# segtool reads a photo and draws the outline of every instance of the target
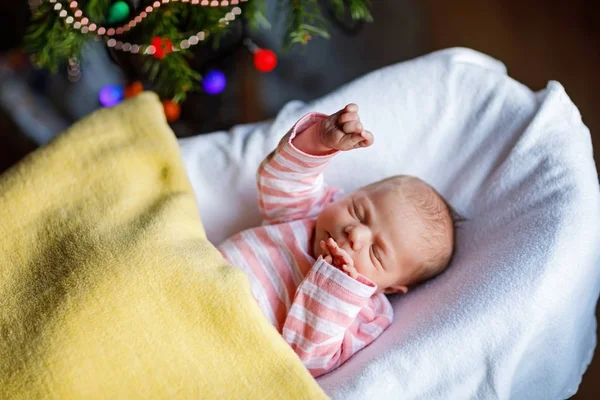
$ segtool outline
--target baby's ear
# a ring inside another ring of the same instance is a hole
[[[406,294],[408,290],[408,287],[403,285],[395,285],[387,288],[383,290],[384,294],[387,294],[400,293]]]

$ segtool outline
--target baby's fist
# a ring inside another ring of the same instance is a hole
[[[324,120],[321,131],[321,140],[323,145],[330,149],[345,151],[357,148],[366,147],[370,146],[374,140],[371,132],[363,130],[363,126],[358,115],[358,105],[351,103],[336,113]]]

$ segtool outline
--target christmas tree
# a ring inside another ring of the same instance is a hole
[[[197,46],[209,46],[213,49],[218,49],[224,36],[237,24],[242,24],[245,37],[242,42],[254,55],[254,64],[259,71],[268,72],[275,67],[277,60],[275,53],[268,49],[262,49],[255,45],[249,36],[248,30],[271,27],[265,16],[265,0],[30,0],[33,16],[25,42],[25,47],[36,65],[54,71],[65,65],[76,72],[84,42],[91,39],[104,42],[109,51],[122,53],[143,65],[141,80],[148,82],[157,93],[174,107],[185,98],[188,92],[202,89],[209,93],[218,93],[225,84],[225,77],[217,71],[210,71],[203,75],[189,63]],[[297,43],[306,44],[315,36],[328,38],[327,21],[322,12],[324,7],[340,17],[347,13],[353,21],[370,21],[369,0],[276,0],[278,4],[278,22],[285,24],[284,50]],[[126,95],[130,96],[142,90],[141,82],[137,82],[126,89]],[[109,92],[103,94],[107,105],[123,94]]]

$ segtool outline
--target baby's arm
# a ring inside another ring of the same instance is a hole
[[[330,160],[340,150],[347,150],[370,145],[373,141],[372,135],[367,131],[363,131],[358,117],[356,105],[351,104],[331,116],[317,113],[310,113],[300,119],[288,133],[283,137],[278,146],[262,163],[257,174],[259,205],[265,222],[270,224],[311,217],[318,214],[325,204],[329,203],[335,190],[325,187],[322,172]]]
[[[315,378],[336,368],[347,360],[354,354],[375,340],[391,323],[393,316],[393,311],[385,295],[381,294],[374,295],[376,285],[361,275],[353,278],[320,257],[298,288],[291,308],[283,327],[283,337],[291,346]]]

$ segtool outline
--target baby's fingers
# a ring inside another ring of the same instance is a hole
[[[355,121],[359,121],[360,119],[357,113],[353,112],[345,112],[340,115],[340,116],[337,121],[339,125],[342,125],[348,122]]]
[[[355,133],[357,134],[352,134],[344,135],[346,136],[342,139],[344,142],[344,149],[349,150],[364,147],[366,147],[366,144],[362,144],[366,141],[365,140],[361,134],[362,133]]]
[[[321,240],[320,242],[320,246],[323,252],[323,255],[331,255],[331,252],[325,241]]]
[[[330,249],[334,256],[336,256],[341,257],[345,264],[353,265],[353,261],[352,259],[346,251],[340,248],[338,244],[332,239],[330,238],[327,243]]]
[[[348,112],[357,113],[358,111],[358,105],[357,105],[353,103],[349,103],[348,106],[347,104],[343,110],[343,111]]]
[[[326,243],[327,246],[332,253],[338,253],[342,251],[343,251],[339,246],[336,241],[332,238],[329,238]]]
[[[364,130],[366,131],[362,131],[360,135],[355,135],[359,138],[355,140],[356,144],[355,142],[354,148],[368,147],[372,145],[374,141],[374,138],[371,132]]]
[[[343,129],[344,133],[348,134],[359,133],[362,131],[363,127],[362,123],[358,120],[352,120],[354,121],[350,121],[343,124]]]
[[[346,264],[345,263],[342,267],[343,270],[351,277],[355,279],[358,277],[358,273],[356,269],[352,266],[350,266]]]
[[[361,132],[357,132],[353,133],[345,133],[339,140],[338,149],[346,151],[349,150],[361,147],[363,147],[359,144],[365,140],[361,135]]]

